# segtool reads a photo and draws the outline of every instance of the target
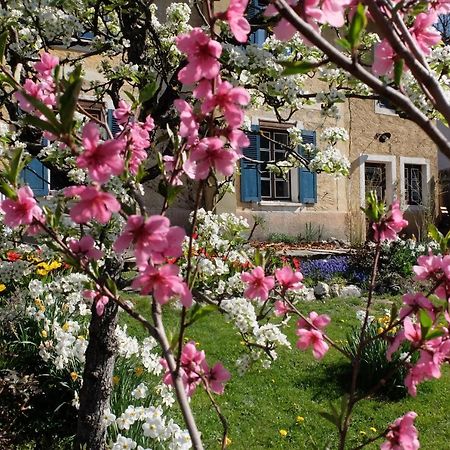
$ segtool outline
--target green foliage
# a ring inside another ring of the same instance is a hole
[[[407,370],[404,365],[400,363],[400,354],[409,348],[405,345],[401,347],[400,351],[394,354],[391,361],[386,360],[386,355],[389,345],[388,341],[382,338],[376,338],[388,321],[389,316],[385,316],[371,321],[367,328],[365,338],[372,340],[363,349],[359,373],[357,381],[357,388],[363,391],[367,391],[374,387],[383,379],[385,379],[385,383],[376,394],[382,394],[392,399],[397,399],[405,396],[407,391],[404,385],[404,379],[407,373]],[[348,335],[344,348],[353,358],[356,356],[360,340],[361,326],[355,326]],[[350,376],[351,368],[350,363],[348,369]],[[351,377],[346,377],[346,384]]]

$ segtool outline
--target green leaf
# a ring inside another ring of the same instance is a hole
[[[341,39],[337,39],[336,42],[338,44],[346,50],[351,51],[352,51],[352,46],[350,42],[347,39],[343,38],[339,38]]]
[[[284,70],[282,73],[283,76],[295,75],[300,74],[304,74],[308,73],[316,67],[317,67],[317,63],[312,62],[303,60],[302,61],[280,62],[281,65],[284,66]]]
[[[183,190],[183,186],[175,186],[168,184],[165,180],[161,180],[158,186],[158,192],[166,199],[169,206],[172,205],[179,193]]]
[[[131,101],[133,105],[137,104],[138,103],[137,100],[132,93],[128,91],[124,91],[124,93]]]
[[[422,309],[419,312],[419,319],[421,327],[421,332],[422,336],[427,336],[428,332],[430,329],[433,323],[433,321],[431,317],[426,310]]]
[[[118,290],[116,285],[114,281],[109,277],[106,280],[106,285],[113,295],[116,296],[118,295]]]
[[[322,417],[333,424],[337,427],[341,426],[340,425],[340,423],[339,418],[328,412],[324,411],[320,411],[319,414]]]
[[[401,84],[401,79],[403,74],[404,64],[404,60],[402,59],[397,59],[394,64],[394,81],[397,86],[400,86]]]
[[[76,108],[79,94],[82,84],[82,78],[81,76],[82,68],[79,64],[70,75],[64,94],[60,98],[60,115],[63,132],[70,133],[73,126],[73,118]]]
[[[256,248],[254,254],[254,262],[255,266],[262,266],[263,258],[261,252],[259,248]]]
[[[29,115],[28,115],[24,117],[24,122],[29,125],[31,125],[39,129],[39,130],[48,131],[55,135],[59,135],[59,130],[50,123],[39,118],[35,116]]]
[[[140,91],[139,96],[139,103],[143,103],[149,100],[154,96],[158,89],[158,84],[156,81],[152,81],[148,84]]]
[[[24,151],[23,148],[16,148],[15,150],[9,166],[9,170],[7,176],[10,182],[16,187],[20,173],[25,165],[23,161],[23,155]]]
[[[3,61],[5,54],[7,41],[9,33],[8,30],[5,30],[0,36],[0,60]]]
[[[439,243],[442,241],[443,237],[443,235],[437,228],[434,224],[430,224],[428,227],[428,236],[435,241]],[[450,234],[450,230],[449,233],[446,235],[449,236]]]
[[[351,50],[356,49],[360,44],[360,40],[362,32],[366,28],[367,24],[366,7],[360,2],[357,7],[351,22],[346,38]]]
[[[188,312],[187,322],[189,326],[201,319],[205,317],[215,311],[217,311],[217,306],[215,305],[206,305],[202,306],[196,303],[194,307],[190,309],[189,314]]]
[[[8,183],[3,182],[1,183],[0,184],[0,192],[8,198],[15,199],[17,198],[17,196],[16,192],[12,189]]]
[[[445,335],[445,332],[441,329],[436,329],[434,330],[430,330],[425,337],[426,340],[430,340]]]

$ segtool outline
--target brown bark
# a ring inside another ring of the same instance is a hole
[[[102,450],[106,449],[105,439],[106,435],[106,429],[102,419],[105,410],[109,405],[109,401],[112,388],[112,381],[117,343],[115,335],[118,307],[114,302],[110,301],[106,306],[102,316],[98,316],[93,305],[92,312],[92,317],[89,330],[89,342],[86,352],[86,359],[83,377],[83,384],[80,394],[80,403],[76,436],[74,446],[74,450]]]

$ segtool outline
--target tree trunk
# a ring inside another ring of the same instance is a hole
[[[80,394],[80,404],[78,417],[77,432],[74,445],[74,450],[102,450],[106,449],[105,437],[106,429],[102,419],[105,409],[109,407],[110,396],[112,389],[112,382],[117,344],[115,335],[118,307],[114,302],[109,301],[102,316],[98,316],[94,305],[92,309],[92,317],[89,329],[89,342],[85,357],[85,367],[83,377],[83,384]]]

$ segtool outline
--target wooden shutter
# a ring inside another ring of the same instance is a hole
[[[49,194],[49,188],[50,182],[49,169],[41,162],[37,159],[33,159],[24,169],[22,172],[22,177],[24,182],[29,185],[33,192],[35,196],[45,196]]]
[[[259,202],[261,199],[261,182],[258,164],[242,159],[241,158],[240,163],[241,176],[240,179],[240,184],[241,202]],[[256,160],[260,160],[260,144],[259,125],[252,125],[252,132],[248,136],[250,142],[250,146],[243,149],[244,156]]]
[[[114,109],[108,109],[108,125],[114,137],[117,133],[120,133],[121,129],[116,119],[113,115]]]
[[[315,172],[310,172],[306,167],[301,167],[298,174],[299,176],[299,199],[300,203],[313,204],[317,202],[317,176]],[[304,144],[309,144],[316,145],[316,131],[302,130],[302,136]],[[303,150],[304,149],[300,148],[300,153],[303,154]]]

